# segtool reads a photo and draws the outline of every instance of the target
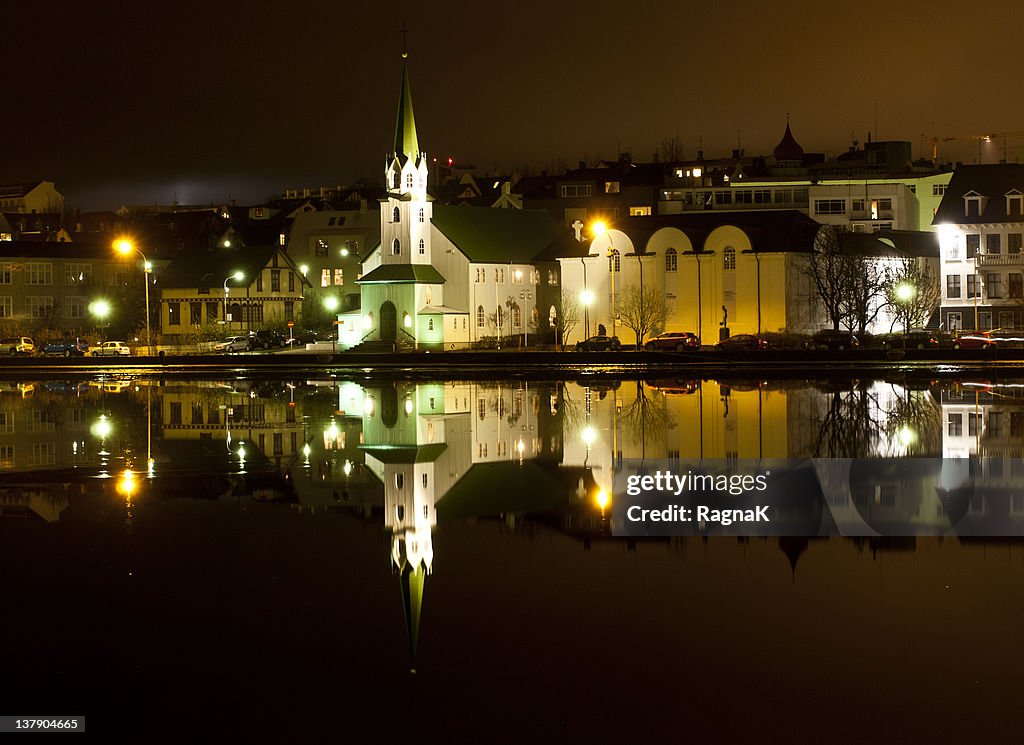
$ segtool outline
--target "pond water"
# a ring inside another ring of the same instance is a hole
[[[812,739],[820,741],[1005,740],[1016,725],[1018,639],[1024,615],[1024,544],[1015,539],[929,538],[703,537],[629,540],[612,536],[607,502],[616,470],[636,459],[836,458],[934,456],[972,459],[986,479],[1010,479],[1024,451],[1024,387],[1013,381],[961,381],[945,383],[694,380],[420,382],[324,379],[138,379],[0,381],[0,563],[6,600],[0,622],[3,714],[85,714],[92,737],[132,732],[152,741],[201,733],[281,742],[352,737],[447,739],[454,742],[567,739]],[[876,507],[898,509],[900,495],[879,494]],[[1024,514],[1013,495],[1001,509]],[[922,502],[914,519],[942,505]],[[983,497],[971,510],[991,509]]]

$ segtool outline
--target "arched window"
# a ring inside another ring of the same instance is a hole
[[[513,326],[515,327],[519,327],[522,325],[521,312],[520,307],[516,304],[512,306]]]
[[[433,318],[428,318],[428,330],[432,331],[433,329],[434,331],[434,322]]]
[[[609,258],[609,272],[620,272],[621,261],[620,252],[616,249],[612,249]]]
[[[420,238],[418,244],[418,248],[420,256],[421,255],[425,254],[425,243],[424,239]]]
[[[395,206],[393,209],[392,217],[392,221],[396,223],[400,222],[401,216],[399,207]]]
[[[482,329],[485,325],[485,311],[482,305],[478,306],[476,314],[477,318],[477,326]]]
[[[393,241],[392,249],[393,255],[401,255],[401,247],[400,240],[396,237]]]
[[[422,223],[425,221],[425,212],[423,207],[419,208],[418,214],[419,222]]]
[[[429,286],[425,288],[425,305],[432,305],[432,290]]]
[[[499,305],[497,309],[497,322],[500,329],[504,326],[505,314],[503,306]]]
[[[400,173],[395,170],[393,180],[393,188],[397,190],[400,186]]]
[[[723,270],[736,270],[736,254],[735,249],[731,247],[727,247],[723,253]]]
[[[404,475],[401,473],[397,473],[395,477],[395,484],[397,489],[401,490],[404,486]]]
[[[665,259],[665,272],[677,272],[677,252],[673,247],[666,250]]]
[[[410,172],[406,177],[406,186],[408,189],[412,189],[414,182],[414,177]]]
[[[404,520],[404,505],[396,505],[396,518],[398,522]]]

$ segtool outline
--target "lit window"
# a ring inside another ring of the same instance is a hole
[[[342,268],[335,268],[334,273],[334,285],[339,286],[344,286],[344,274]]]
[[[665,261],[665,272],[677,272],[677,252],[673,247],[666,250]]]
[[[728,246],[724,251],[723,256],[723,270],[736,270],[736,253],[734,249]]]
[[[619,272],[621,268],[621,257],[619,251],[616,249],[612,249],[609,258],[609,272]]]
[[[321,287],[329,287],[331,284],[331,269],[323,269],[321,277]]]

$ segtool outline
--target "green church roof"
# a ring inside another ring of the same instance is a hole
[[[407,62],[403,62],[402,82],[395,133],[394,150],[395,155],[404,161],[403,157],[416,161],[420,154],[413,110]]]
[[[373,270],[368,274],[357,280],[357,284],[375,284],[379,283],[410,284],[442,284],[446,281],[439,271],[431,265],[421,264],[384,264]]]
[[[547,247],[567,234],[568,230],[545,210],[521,210],[466,206],[434,205],[432,223],[473,262],[484,263],[527,263],[545,251]]]

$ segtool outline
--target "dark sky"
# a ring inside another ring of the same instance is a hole
[[[921,133],[945,137],[1024,129],[1024,97],[1020,96],[1019,25],[1006,2],[841,3],[734,1],[728,3],[548,2],[268,2],[256,0],[242,4],[55,2],[5,8],[5,42],[0,53],[7,81],[5,114],[0,119],[0,183],[52,178],[72,206],[94,209],[157,201],[257,201],[288,187],[335,185],[363,176],[382,178],[383,157],[391,141],[401,69],[399,26],[408,23],[411,79],[421,146],[432,155],[507,171],[529,164],[537,169],[630,151],[637,160],[649,160],[663,138],[677,134],[691,157],[702,137],[706,156],[727,155],[740,137],[747,152],[767,153],[779,141],[790,111],[794,135],[807,151],[840,152],[874,128],[877,101],[877,138],[911,140],[917,155],[926,151]],[[945,156],[971,161],[978,157],[978,144],[956,140],[942,145]],[[999,140],[982,150],[986,163],[1000,158],[1004,144]],[[1008,139],[1009,159],[1017,159],[1024,137]]]

